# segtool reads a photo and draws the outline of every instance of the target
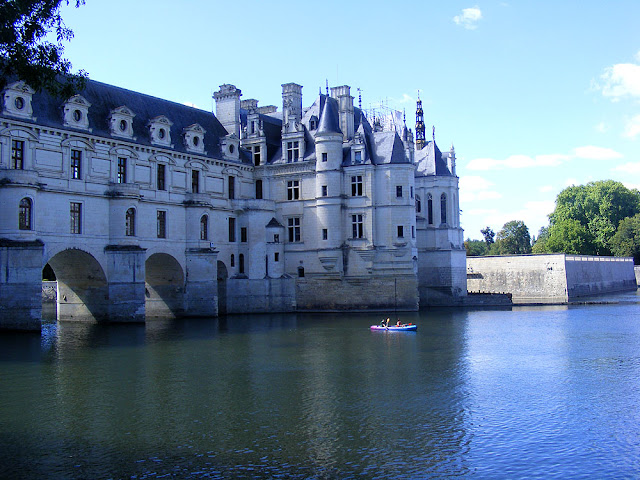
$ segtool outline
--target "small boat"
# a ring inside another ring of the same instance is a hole
[[[408,324],[403,324],[399,326],[395,325],[386,326],[382,325],[373,325],[369,328],[372,330],[389,331],[417,331],[417,325],[410,323]]]

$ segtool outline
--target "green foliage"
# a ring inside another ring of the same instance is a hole
[[[494,244],[495,232],[488,226],[481,230],[481,232],[483,235],[487,248],[490,248],[492,244]]]
[[[531,253],[531,238],[527,227],[522,221],[514,220],[504,224],[503,228],[497,234],[495,243],[490,250],[490,254],[498,254],[502,255],[509,254],[526,254]]]
[[[550,220],[549,237],[545,243],[547,251],[584,254],[611,255],[612,251],[610,243],[621,221],[640,212],[640,193],[636,190],[629,190],[620,183],[610,180],[589,183],[583,186],[573,186],[565,189],[558,195],[554,212],[549,216]]]
[[[467,239],[464,243],[465,248],[467,256],[481,256],[486,255],[488,250],[485,241],[479,240],[475,240]]]
[[[4,88],[10,78],[19,78],[37,91],[44,89],[54,95],[67,99],[84,86],[87,72],[81,71],[76,75],[71,74],[71,63],[63,57],[63,48],[62,43],[73,39],[73,32],[65,26],[60,14],[60,7],[63,0],[0,0],[0,89]],[[55,44],[45,40],[46,35],[51,31],[55,32],[57,41]],[[75,0],[76,8],[83,4],[85,0]],[[68,6],[70,0],[64,0]]]
[[[629,256],[634,258],[634,262],[636,265],[640,264],[640,214],[636,214],[635,216],[627,218],[621,221],[617,231],[611,240],[610,244],[613,252],[616,256]]]

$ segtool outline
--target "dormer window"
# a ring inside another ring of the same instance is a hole
[[[63,122],[65,126],[74,128],[85,129],[89,129],[88,110],[91,105],[85,98],[80,95],[76,95],[67,100],[63,106]]]
[[[133,119],[135,115],[127,106],[121,106],[111,111],[109,118],[109,120],[111,135],[133,139]]]
[[[160,115],[150,120],[148,124],[150,139],[152,144],[171,147],[171,140],[170,129],[173,124],[167,117]]]
[[[310,120],[309,123],[309,130],[316,130],[318,126],[318,117],[314,115],[313,115]]]
[[[199,124],[192,124],[184,129],[183,132],[184,144],[187,151],[195,153],[206,154],[204,150],[204,136],[206,132]]]
[[[36,92],[23,81],[18,81],[7,86],[3,92],[3,114],[6,114],[18,117],[31,119],[33,114],[32,107],[32,95]]]
[[[238,138],[235,134],[230,134],[221,139],[221,150],[223,155],[226,159],[235,160],[239,160],[239,152],[240,142]]]

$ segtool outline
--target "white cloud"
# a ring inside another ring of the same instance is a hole
[[[594,127],[596,131],[597,131],[600,133],[604,133],[608,131],[610,127],[606,124],[603,122],[601,122]]]
[[[574,186],[580,184],[580,183],[577,179],[573,178],[567,178],[565,181],[565,186],[569,187],[570,186]]]
[[[628,63],[616,64],[610,67],[606,68],[604,73],[600,77],[603,83],[596,86],[601,91],[603,96],[608,97],[615,102],[627,97],[635,97],[640,98],[640,65]]]
[[[626,173],[629,174],[633,174],[635,175],[640,174],[640,162],[629,162],[624,164],[616,166],[616,167],[612,169],[613,171]]]
[[[545,185],[538,188],[541,193],[547,193],[552,191],[553,189],[554,188],[550,185]]]
[[[574,149],[574,156],[577,158],[595,160],[608,160],[621,158],[624,156],[613,149],[594,146],[588,146],[578,147]]]
[[[632,139],[634,139],[640,135],[640,115],[636,115],[629,120],[628,119],[623,136]]]
[[[456,15],[453,19],[454,23],[466,29],[472,30],[477,28],[477,24],[482,18],[482,13],[478,6],[463,9],[461,15]]]
[[[469,175],[471,176],[464,176],[460,178],[460,200],[463,202],[473,202],[479,200],[494,200],[502,198],[502,194],[490,189],[494,184],[483,177]]]
[[[461,177],[459,181],[460,189],[461,190],[463,189],[469,191],[477,191],[486,190],[494,184],[483,177],[470,175]]]
[[[502,160],[487,158],[480,158],[471,160],[466,166],[467,169],[481,171],[508,169],[514,169],[540,167],[557,166],[564,162],[568,161],[573,157],[563,154],[544,154],[533,157],[521,154],[516,154],[508,157]]]

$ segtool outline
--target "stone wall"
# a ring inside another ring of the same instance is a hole
[[[226,313],[230,314],[247,313],[273,313],[292,312],[296,311],[296,294],[294,278],[271,278],[261,279],[231,278],[226,281]]]
[[[602,294],[636,288],[633,270],[633,260],[629,258],[576,256],[561,254],[549,255],[523,255],[480,257],[467,257],[467,283],[469,292],[480,293],[511,293],[514,304],[548,303],[552,304],[565,303],[577,297],[589,295]]]
[[[57,304],[57,281],[42,281],[42,302],[48,304]]]
[[[635,273],[636,283],[639,287],[640,285],[640,266],[635,266],[634,269]]]
[[[308,276],[297,279],[296,286],[298,310],[320,311],[325,310],[376,311],[405,310],[414,311],[418,310],[417,278],[413,275],[383,276],[372,276],[360,277],[332,278]]]

